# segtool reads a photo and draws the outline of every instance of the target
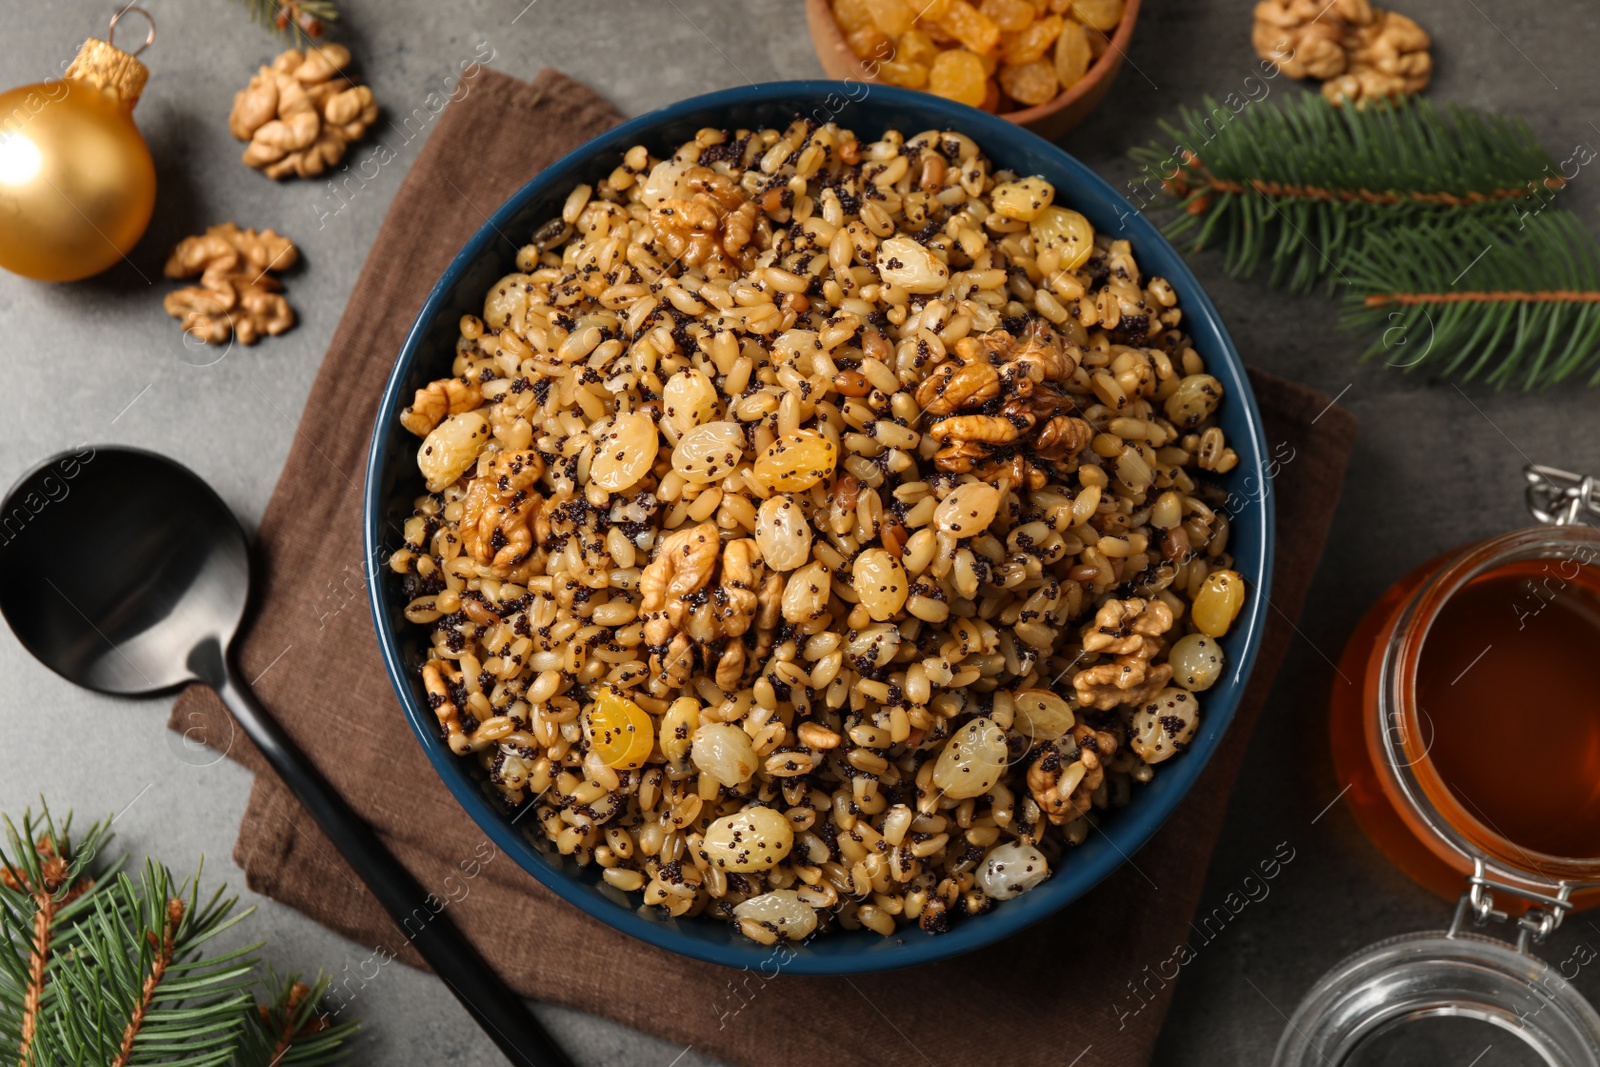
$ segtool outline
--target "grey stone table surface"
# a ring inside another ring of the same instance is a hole
[[[1296,857],[1183,972],[1155,1062],[1162,1065],[1266,1063],[1292,1006],[1321,972],[1362,944],[1447,922],[1449,908],[1388,866],[1350,820],[1328,757],[1324,712],[1339,649],[1364,607],[1405,570],[1451,546],[1525,524],[1519,469],[1530,460],[1600,472],[1599,392],[1498,393],[1355,361],[1362,344],[1337,329],[1335,303],[1226,279],[1214,257],[1196,264],[1248,363],[1323,388],[1358,416],[1363,426],[1325,560],[1246,764],[1200,907],[1218,906],[1282,842]],[[129,263],[84,284],[47,287],[0,273],[1,483],[45,455],[85,441],[131,443],[174,455],[209,480],[249,525],[259,520],[291,443],[310,383],[390,199],[421,140],[411,142],[333,216],[327,189],[313,182],[274,184],[242,166],[226,124],[229,96],[278,46],[225,0],[144,0],[161,27],[138,120],[157,158],[161,191],[155,223]],[[820,74],[798,0],[389,0],[345,0],[342,31],[390,117],[407,114],[487,43],[493,67],[523,77],[553,65],[594,87],[629,116],[706,90]],[[251,779],[231,761],[196,769],[177,760],[164,726],[168,701],[125,702],[78,691],[34,663],[7,631],[0,639],[0,810],[16,813],[43,793],[59,808],[118,813],[116,833],[132,853],[154,852],[181,870],[207,856],[210,877],[242,881],[229,856]],[[1436,36],[1434,97],[1524,116],[1557,161],[1600,139],[1600,82],[1592,75],[1600,8],[1589,0],[1406,0],[1404,7]],[[1062,144],[1120,187],[1132,174],[1125,151],[1158,135],[1158,118],[1203,93],[1250,92],[1249,0],[1148,0],[1125,69],[1105,105]],[[276,228],[296,238],[307,260],[290,293],[302,321],[292,332],[206,365],[161,310],[163,252],[179,237],[221,220]],[[360,1063],[498,1063],[494,1050],[430,976],[394,968],[364,993]],[[86,0],[0,4],[0,87],[45,79],[106,21],[111,4]],[[539,1008],[580,1064],[689,1066],[710,1060],[580,1012]],[[364,952],[292,911],[245,892],[261,912],[251,925],[279,969],[339,969]],[[1519,1063],[1511,1036],[1468,1030],[1401,1038],[1363,1063]],[[1561,960],[1600,940],[1600,928],[1581,918],[1559,932],[1546,954]],[[1599,180],[1582,171],[1567,201],[1592,222]],[[1600,996],[1600,969],[1583,969],[1577,984]],[[862,1042],[907,1040],[890,1025]],[[1271,93],[1299,91],[1280,78]]]

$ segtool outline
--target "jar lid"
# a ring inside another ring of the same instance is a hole
[[[1506,942],[1475,934],[1435,931],[1406,935],[1379,942],[1349,957],[1323,976],[1294,1012],[1276,1050],[1273,1067],[1333,1067],[1350,1062],[1367,1042],[1409,1022],[1443,1016],[1474,1019],[1495,1025],[1521,1039],[1548,1063],[1574,1067],[1600,1067],[1600,1016],[1555,967]]]

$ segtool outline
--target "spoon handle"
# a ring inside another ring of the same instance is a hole
[[[304,756],[239,678],[229,656],[224,678],[214,687],[245,732],[434,971],[515,1067],[573,1067],[572,1062],[518,997],[498,976],[451,920],[449,916],[428,906],[429,894]],[[405,923],[419,924],[413,933]]]

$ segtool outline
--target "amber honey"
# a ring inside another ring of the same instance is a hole
[[[1600,611],[1600,567],[1547,560],[1515,562],[1473,580],[1444,603],[1423,644],[1415,692],[1420,715],[1433,724],[1428,755],[1443,784],[1467,810],[1501,836],[1532,851],[1564,857],[1600,857]]]
[[[1381,849],[1413,878],[1450,899],[1459,896],[1475,855],[1535,886],[1565,881],[1579,887],[1573,899],[1581,907],[1600,902],[1600,750],[1600,531],[1565,528],[1521,531],[1433,560],[1394,585],[1367,614],[1346,646],[1333,694],[1331,724],[1335,765],[1360,825]]]

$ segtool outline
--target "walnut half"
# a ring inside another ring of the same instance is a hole
[[[997,397],[1000,389],[999,375],[996,369],[987,363],[974,359],[967,362],[948,360],[941,363],[915,388],[915,399],[923,412],[933,416],[950,414],[962,409],[978,407]]]
[[[282,52],[270,66],[262,66],[246,88],[236,94],[228,126],[237,139],[249,142],[241,160],[275,179],[292,176],[309,177],[321,174],[342,159],[348,144],[360,139],[377,118],[378,108],[369,86],[357,85],[343,73],[352,60],[349,50],[342,45],[332,44]]]
[[[1394,12],[1373,8],[1367,0],[1263,0],[1255,6],[1252,42],[1258,54],[1291,77],[1323,79],[1322,94],[1335,105],[1350,101],[1360,107],[1368,102],[1422,91],[1429,83],[1432,71],[1429,36],[1414,20]]]
[[[208,343],[223,343],[233,336],[248,346],[264,335],[280,335],[295,324],[295,315],[282,294],[282,284],[272,273],[286,270],[299,260],[294,243],[271,230],[242,230],[231,222],[210,227],[203,235],[186,238],[175,247],[164,268],[164,275],[175,279],[200,275],[200,283],[175,290],[163,298],[165,312],[182,322],[184,331]]]
[[[1060,749],[1065,742],[1046,744],[1029,768],[1026,778],[1030,793],[1053,825],[1065,825],[1088,813],[1092,806],[1092,796],[1105,780],[1104,762],[1114,755],[1118,747],[1117,737],[1112,733],[1096,730],[1080,722],[1072,728],[1070,735],[1076,749],[1075,755],[1069,756]]]
[[[661,542],[656,558],[642,570],[640,579],[641,609],[646,643],[653,645],[665,644],[682,627],[687,617],[689,606],[685,598],[705,586],[711,576],[721,551],[719,530],[713,523],[705,523],[698,526],[673,532]]]
[[[1353,31],[1344,41],[1349,53],[1349,68],[1343,75],[1324,82],[1321,92],[1333,103],[1340,104],[1347,100],[1360,107],[1371,101],[1419,92],[1430,83],[1432,71],[1431,38],[1413,19],[1391,11],[1378,11],[1374,23]]]
[[[1364,0],[1346,0],[1327,4],[1314,0],[1262,0],[1255,6],[1252,42],[1259,56],[1271,62],[1291,78],[1331,78],[1343,74],[1349,63],[1343,40],[1351,25],[1371,21],[1371,12]]]
[[[482,404],[483,398],[477,384],[458,378],[448,378],[434,381],[416,391],[412,404],[402,411],[400,421],[407,430],[420,437],[426,437],[446,416],[473,410]]]
[[[1093,665],[1078,672],[1073,680],[1076,697],[1081,704],[1103,710],[1144,702],[1163,688],[1172,676],[1172,667],[1165,663],[1152,665],[1151,661],[1164,645],[1160,637],[1172,627],[1173,613],[1163,601],[1130,598],[1125,600],[1110,599],[1100,607],[1094,619],[1082,629],[1082,644],[1085,652],[1113,654],[1114,662]]]

